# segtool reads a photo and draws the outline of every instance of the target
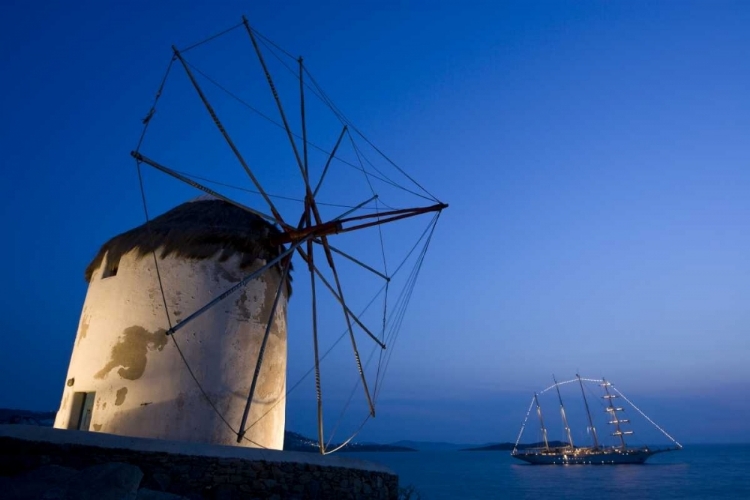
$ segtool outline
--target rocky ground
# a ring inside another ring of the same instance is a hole
[[[46,465],[21,475],[9,477],[0,477],[0,497],[9,500],[168,500],[176,500],[189,498],[161,491],[140,487],[144,473],[136,466],[123,463],[106,463],[87,467],[81,470],[54,465]]]

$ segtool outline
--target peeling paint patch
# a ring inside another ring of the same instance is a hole
[[[80,333],[79,337],[79,341],[85,338],[86,338],[88,329],[90,324],[90,319],[89,315],[84,314],[81,320]]]
[[[123,387],[117,391],[116,394],[116,398],[115,405],[118,406],[122,405],[124,402],[128,391],[127,387]]]
[[[247,303],[248,298],[246,290],[243,290],[241,294],[235,303],[236,306],[239,311],[240,318],[246,321],[250,319],[252,315]]]
[[[93,424],[93,427],[96,432],[100,431],[102,427],[102,424]]]
[[[147,352],[157,350],[161,351],[167,343],[168,339],[165,329],[160,329],[155,332],[150,332],[139,326],[132,326],[125,329],[119,341],[112,349],[109,361],[104,368],[95,374],[95,379],[102,379],[108,375],[110,371],[119,366],[118,374],[123,378],[131,380],[136,380],[142,376],[145,371],[147,360]]]

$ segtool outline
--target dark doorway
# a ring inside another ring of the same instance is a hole
[[[74,394],[71,414],[72,418],[70,420],[68,428],[79,430],[88,431],[90,427],[93,411],[96,392],[76,392]]]

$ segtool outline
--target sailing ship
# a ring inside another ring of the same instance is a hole
[[[593,465],[612,464],[644,464],[648,458],[658,453],[678,450],[683,447],[664,430],[656,424],[609,382],[605,379],[583,379],[577,373],[575,379],[559,382],[553,377],[554,384],[541,392],[543,393],[554,388],[557,394],[562,422],[568,443],[552,447],[549,442],[539,399],[539,394],[535,393],[511,455],[515,458],[533,465],[566,465],[589,464]],[[589,426],[587,426],[593,441],[592,446],[576,446],[573,441],[559,386],[576,381],[580,386]],[[614,403],[617,398],[624,400],[675,444],[669,447],[629,446],[626,441],[626,436],[632,435],[633,431],[625,428],[631,421],[620,414],[625,410]],[[584,388],[583,381],[596,382],[604,389],[605,411],[608,417],[608,424],[613,426],[614,430],[611,434],[618,441],[613,445],[604,445],[600,440],[596,430]],[[534,406],[539,419],[543,441],[543,446],[519,449],[519,443],[529,416]]]

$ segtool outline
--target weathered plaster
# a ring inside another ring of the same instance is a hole
[[[123,387],[116,392],[116,396],[115,405],[117,406],[121,406],[125,401],[126,396],[128,391],[127,387]]]
[[[118,373],[121,377],[131,380],[135,380],[141,377],[145,371],[147,360],[147,350],[162,350],[168,341],[166,330],[162,329],[152,333],[139,326],[132,326],[125,329],[118,343],[112,347],[110,358],[107,364],[100,371],[96,373],[95,378],[104,378],[114,367],[120,367]]]
[[[89,319],[88,315],[84,312],[82,315],[81,319],[80,334],[80,339],[84,339],[86,336],[88,331],[89,323]]]

